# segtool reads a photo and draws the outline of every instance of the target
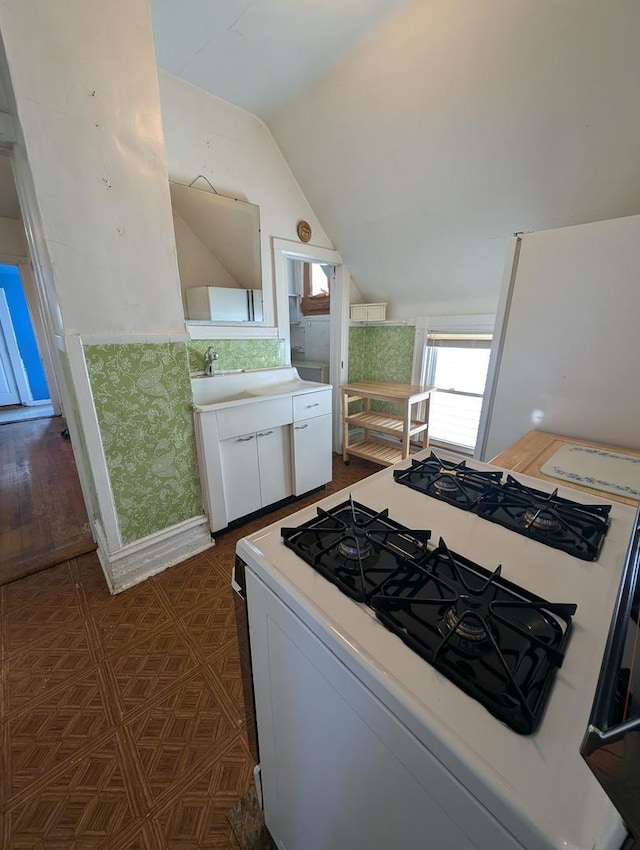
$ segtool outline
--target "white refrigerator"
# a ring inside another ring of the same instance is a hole
[[[533,429],[630,448],[640,449],[640,215],[514,236],[510,243],[500,299],[475,456],[485,460],[491,459],[526,432]]]
[[[263,321],[262,290],[248,290],[240,288],[231,288],[207,286],[193,288],[186,290],[187,306],[187,318],[191,320],[210,321],[259,322]]]

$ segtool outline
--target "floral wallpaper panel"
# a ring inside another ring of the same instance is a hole
[[[191,389],[186,347],[182,342],[161,344],[115,344],[86,346],[85,353],[92,390],[108,466],[122,540],[126,544],[202,513],[193,421]]]
[[[411,326],[351,326],[349,336],[349,382],[376,381],[395,383],[410,383],[412,369],[415,335],[415,328]],[[387,412],[397,412],[397,406],[382,402],[372,402],[372,408]]]
[[[210,346],[218,353],[219,358],[216,362],[216,367],[221,370],[232,369],[241,369],[250,370],[254,369],[276,367],[284,365],[284,341],[277,339],[233,339],[231,340],[193,340],[188,343],[189,366],[190,372],[201,372],[203,368],[203,360],[206,349]]]

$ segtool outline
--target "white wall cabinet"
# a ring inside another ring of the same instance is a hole
[[[350,320],[355,321],[372,322],[385,321],[387,304],[385,301],[379,303],[357,304],[350,305]]]

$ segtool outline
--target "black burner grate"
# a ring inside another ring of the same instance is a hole
[[[388,518],[388,510],[376,512],[350,499],[329,510],[317,509],[318,516],[296,528],[281,528],[284,543],[352,598],[363,602],[405,561],[416,562],[426,555],[430,531],[412,531]]]
[[[521,534],[582,559],[592,561],[597,559],[608,528],[611,505],[585,505],[557,496],[557,490],[548,493],[524,486],[511,475],[507,475],[506,483],[486,494],[475,506],[476,514]]]
[[[440,459],[433,452],[424,460],[412,460],[411,468],[393,471],[395,481],[418,491],[469,510],[473,509],[479,498],[493,486],[499,484],[502,476],[500,471],[474,469],[466,466],[466,460],[456,463]]]
[[[442,540],[418,570],[408,565],[397,570],[369,601],[378,618],[408,645],[469,695],[483,704],[492,714],[521,734],[531,734],[539,724],[557,668],[561,665],[576,605],[570,604],[551,604],[500,577],[500,567],[493,574],[450,550]]]
[[[395,481],[430,496],[469,511],[546,545],[559,549],[584,560],[593,561],[597,559],[609,526],[610,505],[586,505],[557,496],[557,489],[550,493],[527,487],[509,474],[503,484],[501,471],[475,469],[467,466],[465,461],[457,463],[440,459],[433,452],[423,461],[412,460],[410,468],[393,471]]]
[[[500,567],[493,573],[448,549],[442,538],[434,551],[426,547],[432,532],[410,530],[389,518],[387,510],[378,512],[350,499],[329,510],[317,509],[317,516],[296,528],[281,528],[284,543],[351,598],[368,604],[382,623],[465,692],[482,703],[496,717],[521,734],[529,734],[537,728],[568,639],[575,605],[550,603],[501,578]]]

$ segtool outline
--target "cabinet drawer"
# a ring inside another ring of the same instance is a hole
[[[327,389],[308,393],[304,393],[293,397],[293,420],[296,421],[317,417],[331,412],[332,405],[331,400],[331,389]]]
[[[274,427],[292,423],[292,414],[291,397],[275,399],[262,400],[218,411],[217,416],[219,439],[223,440],[236,436],[245,435],[262,429],[266,427]]]

